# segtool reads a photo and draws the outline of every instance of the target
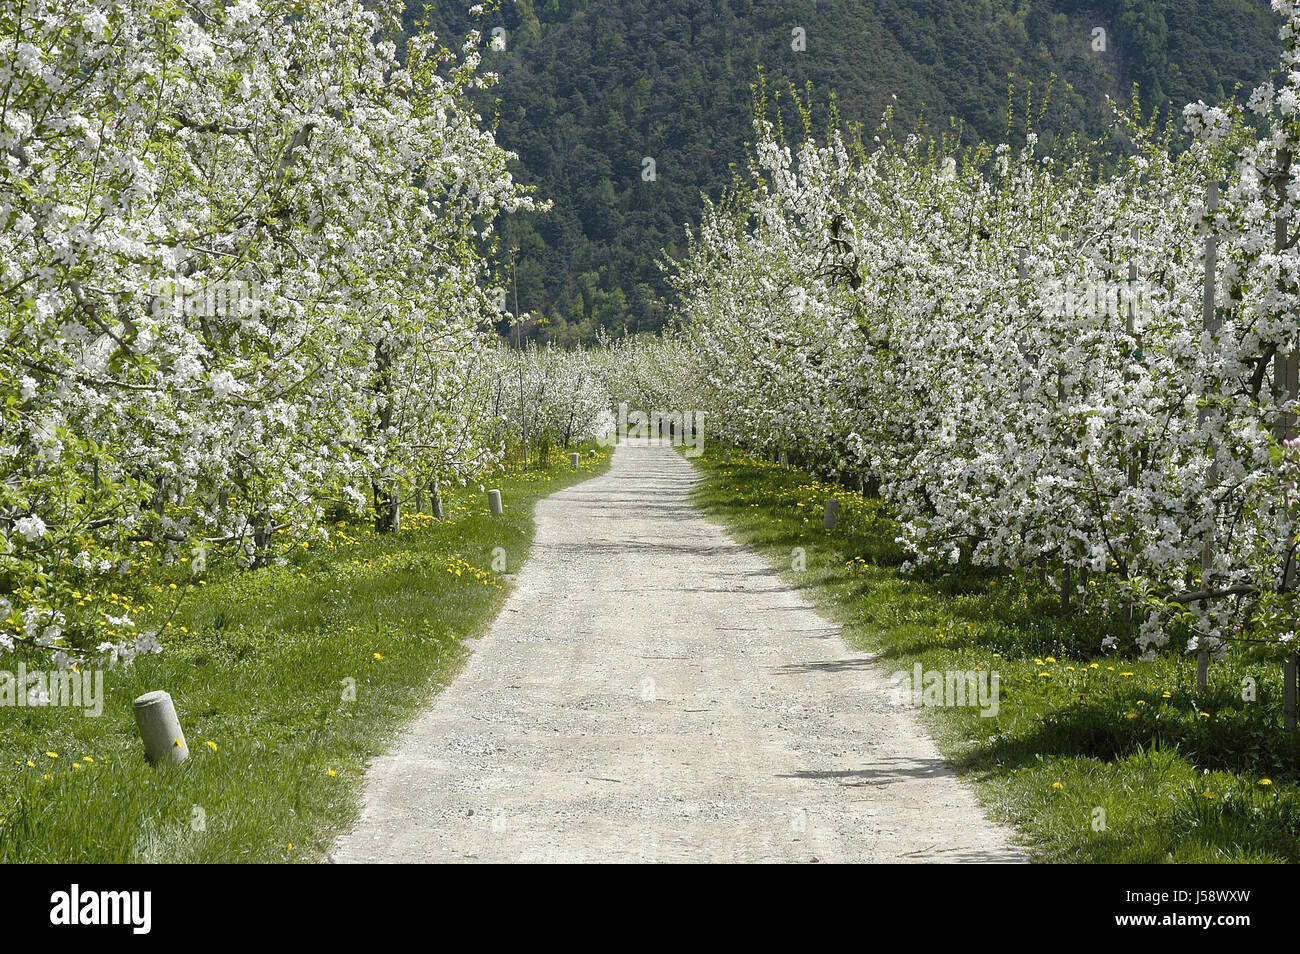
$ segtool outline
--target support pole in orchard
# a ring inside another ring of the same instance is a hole
[[[1217,258],[1217,239],[1213,231],[1212,215],[1218,208],[1219,184],[1216,180],[1207,184],[1206,208],[1211,220],[1211,227],[1205,239],[1205,271],[1203,305],[1203,328],[1212,335],[1219,329],[1215,307],[1216,295],[1215,277]],[[1207,575],[1212,571],[1214,560],[1214,543],[1216,514],[1212,499],[1209,503],[1210,519],[1202,551],[1202,583],[1208,590],[1210,583]],[[1208,686],[1208,670],[1209,658],[1208,649],[1202,647],[1197,653],[1197,691],[1205,691]],[[1216,448],[1212,440],[1209,447],[1210,460],[1206,475],[1207,494],[1217,488],[1218,476]],[[1210,415],[1207,407],[1201,407],[1198,416],[1198,424],[1203,425]],[[1212,344],[1207,341],[1207,348],[1213,348]]]
[[[831,497],[826,500],[824,518],[824,529],[829,530],[834,530],[837,525],[840,507],[840,503],[837,498]]]
[[[1293,654],[1286,657],[1284,664],[1284,673],[1283,708],[1285,729],[1289,732],[1295,732],[1297,725],[1297,656]]]
[[[575,469],[577,469],[579,465],[579,453],[570,453],[570,460],[571,466]]]
[[[488,491],[490,511],[492,515],[501,515],[503,512],[503,507],[501,493],[499,489],[493,489]]]
[[[1067,541],[1063,539],[1061,547],[1062,573],[1060,585],[1060,598],[1061,610],[1064,615],[1069,615],[1072,609],[1073,569],[1069,562],[1070,558],[1066,545]],[[1067,449],[1072,449],[1075,445],[1074,438],[1068,434],[1069,423],[1066,411],[1068,396],[1065,378],[1066,372],[1066,363],[1063,359],[1058,366],[1058,409],[1067,433],[1065,444]],[[1057,237],[1066,241],[1068,232],[1060,229]]]
[[[1069,562],[1069,555],[1065,547],[1065,541],[1062,540],[1062,577],[1060,587],[1060,597],[1062,614],[1068,615],[1072,609],[1071,592],[1073,584],[1072,568]],[[1058,405],[1064,417],[1067,397],[1064,362],[1058,370]],[[1073,448],[1074,442],[1072,437],[1066,436],[1066,449]]]
[[[1292,340],[1278,347],[1274,356],[1274,397],[1279,404],[1294,402],[1300,390],[1300,350],[1296,346],[1293,332]],[[1297,656],[1293,653],[1285,658],[1283,668],[1283,711],[1285,730],[1295,732],[1297,725]],[[1275,425],[1275,436],[1278,441],[1288,440],[1296,423],[1295,413],[1279,409]],[[1280,211],[1275,221],[1275,253],[1282,254],[1288,247],[1289,217]],[[1281,588],[1285,593],[1295,585],[1295,559],[1289,545],[1284,547],[1285,560],[1282,572]],[[1276,178],[1276,194],[1280,205],[1286,207],[1288,175],[1279,174]],[[1280,149],[1277,156],[1278,173],[1289,173],[1292,157],[1288,150]],[[1288,534],[1294,538],[1295,528],[1288,528]]]
[[[1020,288],[1018,299],[1023,303],[1023,290],[1027,277],[1027,268],[1026,263],[1027,249],[1023,247],[1017,247],[1017,278]],[[1018,384],[1019,398],[1023,406],[1026,394],[1026,377],[1021,373]],[[1027,359],[1029,344],[1026,335],[1021,335],[1018,339],[1018,347],[1022,355]],[[1024,570],[1024,582],[1027,586],[1032,580],[1032,571],[1028,565]]]
[[[1136,245],[1139,237],[1139,226],[1135,223],[1131,229],[1130,236],[1134,244],[1128,268],[1128,300],[1126,310],[1126,335],[1129,340],[1131,348],[1130,361],[1136,361],[1141,353],[1142,345],[1139,337],[1136,332],[1136,302],[1138,273]],[[1135,445],[1130,449],[1127,470],[1127,483],[1130,488],[1137,488],[1140,479],[1139,447]],[[1125,603],[1122,612],[1122,619],[1125,632],[1130,634],[1133,623],[1133,605],[1130,601]],[[1138,376],[1130,371],[1126,376],[1129,381],[1133,380]],[[1127,574],[1127,565],[1123,569]]]

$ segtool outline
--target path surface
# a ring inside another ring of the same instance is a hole
[[[671,448],[623,444],[607,473],[539,502],[535,543],[503,610],[460,674],[370,768],[360,823],[337,842],[330,857],[336,862],[531,861],[1021,861],[1006,830],[989,822],[908,710],[891,704],[889,674],[855,650],[756,554],[732,541],[685,499],[696,479],[692,467]]]

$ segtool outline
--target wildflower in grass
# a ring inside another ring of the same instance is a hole
[[[1217,795],[1214,793],[1208,791],[1202,794],[1204,798],[1212,800],[1217,798]]]
[[[328,769],[325,774],[330,777],[333,777],[337,775],[336,771],[333,769]]]
[[[27,760],[26,763],[27,767],[35,767],[35,763],[31,760]]]
[[[204,744],[208,747],[213,751],[218,751],[218,744],[211,740],[207,740]]]
[[[1126,719],[1134,719],[1138,717],[1138,713],[1134,711],[1131,711],[1126,714]]]
[[[1052,789],[1063,789],[1063,784],[1058,781],[1052,783]]]
[[[1261,778],[1257,784],[1261,786],[1271,786],[1273,783],[1271,779],[1267,778]]]
[[[1172,698],[1172,693],[1170,692],[1166,691],[1162,693],[1162,697],[1168,699],[1168,698]]]
[[[58,754],[52,751],[48,751],[45,753],[49,758],[54,759],[58,758]]]
[[[381,653],[375,652],[372,657],[377,660],[381,660],[384,658]]]
[[[48,773],[42,774],[42,780],[52,780],[53,776]]]
[[[88,763],[93,763],[94,761],[93,757],[89,756],[83,756],[83,762]]]

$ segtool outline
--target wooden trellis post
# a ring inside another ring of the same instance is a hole
[[[1136,223],[1131,226],[1130,237],[1134,244],[1128,267],[1127,304],[1125,311],[1125,331],[1131,347],[1130,362],[1136,360],[1141,353],[1142,343],[1136,331],[1136,302],[1138,273],[1136,244],[1139,237],[1139,228]],[[1140,478],[1140,446],[1135,444],[1130,450],[1127,471],[1127,483],[1130,488],[1136,488]],[[1122,610],[1122,621],[1126,633],[1131,632],[1133,623],[1133,602],[1126,602]],[[1137,375],[1131,371],[1126,374],[1126,378],[1131,381],[1136,379]],[[1122,569],[1123,574],[1127,575],[1127,564]]]
[[[1020,293],[1018,297],[1023,305],[1024,285],[1028,278],[1028,272],[1026,263],[1027,253],[1027,248],[1020,245],[1017,249],[1017,278],[1020,288]],[[1036,359],[1029,351],[1030,344],[1027,335],[1022,334],[1018,339],[1018,347],[1022,355],[1032,364],[1036,365]],[[1021,374],[1018,386],[1019,398],[1023,406],[1026,395],[1026,378]],[[1041,555],[1036,562],[1038,562],[1040,578],[1045,578],[1045,568]],[[1024,581],[1027,585],[1031,580],[1031,569],[1027,566],[1024,571]]]
[[[1297,726],[1297,657],[1293,654],[1286,657],[1284,664],[1284,680],[1283,703],[1284,721],[1285,729],[1290,732],[1295,731]]]
[[[1293,340],[1277,348],[1274,357],[1274,398],[1279,404],[1294,401],[1300,391],[1300,351]],[[1297,656],[1293,652],[1285,658],[1283,666],[1283,704],[1284,724],[1287,731],[1295,731],[1297,723]],[[1281,210],[1275,221],[1275,253],[1280,254],[1288,249],[1289,217]],[[1280,409],[1275,422],[1275,437],[1280,441],[1287,439],[1296,425],[1295,414]],[[1282,590],[1289,590],[1295,583],[1295,561],[1287,545],[1282,575]],[[1275,189],[1280,206],[1285,208],[1288,176],[1278,174]],[[1277,158],[1279,173],[1289,172],[1292,158],[1288,150],[1279,150]]]
[[[1203,305],[1203,328],[1212,335],[1219,329],[1215,306],[1216,291],[1217,238],[1213,230],[1212,214],[1218,209],[1219,187],[1218,181],[1212,181],[1207,184],[1206,210],[1212,221],[1205,240],[1205,271]],[[1207,589],[1211,588],[1208,576],[1212,569],[1214,560],[1214,541],[1216,518],[1215,508],[1211,499],[1210,506],[1210,524],[1206,532],[1202,553],[1202,584]],[[1202,647],[1197,653],[1197,691],[1205,691],[1208,686],[1208,670],[1209,658],[1208,649]],[[1206,473],[1207,492],[1212,492],[1217,486],[1217,450],[1212,440],[1209,446],[1210,461]],[[1198,425],[1203,425],[1209,416],[1209,409],[1203,406],[1198,413]],[[1207,343],[1207,348],[1214,347]]]

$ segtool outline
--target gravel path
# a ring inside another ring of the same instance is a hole
[[[1006,829],[992,824],[945,764],[909,710],[892,705],[889,675],[855,650],[755,553],[735,543],[686,502],[696,475],[672,448],[624,443],[618,448],[609,473],[553,495],[537,505],[535,545],[501,614],[459,675],[369,769],[360,823],[337,842],[330,858],[335,862],[564,861],[1022,861]]]

